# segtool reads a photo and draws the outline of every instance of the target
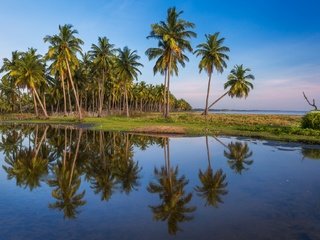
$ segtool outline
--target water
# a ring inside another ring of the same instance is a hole
[[[252,239],[320,239],[320,146],[272,142],[230,137],[206,137],[184,138],[151,137],[120,133],[104,132],[51,127],[36,125],[38,126],[1,126],[0,147],[1,154],[0,193],[0,220],[1,232],[0,239]]]
[[[210,113],[221,114],[253,114],[272,115],[296,115],[300,116],[304,115],[309,111],[294,111],[276,110],[232,110],[216,109],[212,109],[214,110],[210,110],[209,109]],[[194,110],[197,112],[203,112],[203,110]]]

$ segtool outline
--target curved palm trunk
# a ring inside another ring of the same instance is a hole
[[[74,84],[72,76],[69,65],[67,58],[66,61],[69,77],[71,84],[74,94],[76,100],[76,104],[78,109],[79,116],[79,120],[82,120],[82,116],[81,109],[79,105],[79,101],[78,97]]]
[[[205,107],[204,115],[208,115],[208,102],[210,90],[211,81],[212,73],[211,71],[209,74],[208,86],[207,89],[207,93]]]
[[[38,101],[43,111],[46,118],[48,118],[47,112],[43,105],[41,100],[35,88],[33,88],[33,91],[36,97],[36,98]]]
[[[208,108],[208,110],[215,104],[219,101],[229,93],[229,91],[226,92],[212,103]],[[201,114],[204,115],[205,115],[205,111]]]

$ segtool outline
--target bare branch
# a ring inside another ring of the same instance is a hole
[[[307,97],[303,91],[303,95],[305,99],[310,106],[314,107],[314,110],[318,110],[318,109],[315,103],[315,99],[313,99],[312,104]]]

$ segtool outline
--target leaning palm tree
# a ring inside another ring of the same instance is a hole
[[[141,74],[139,67],[142,67],[143,65],[137,61],[141,58],[137,54],[137,50],[131,51],[127,46],[122,49],[117,49],[118,55],[115,61],[115,70],[116,74],[121,82],[124,90],[125,101],[126,111],[126,116],[129,117],[128,96],[128,88],[131,84],[134,79],[137,79],[138,75],[138,73]]]
[[[77,30],[73,29],[73,25],[67,24],[63,26],[59,25],[59,34],[51,36],[47,35],[44,39],[44,42],[49,42],[50,44],[48,52],[46,56],[48,60],[53,60],[56,65],[54,71],[60,74],[60,79],[62,82],[63,89],[65,84],[63,83],[65,74],[68,73],[69,79],[74,95],[76,101],[76,105],[79,113],[79,117],[80,121],[82,118],[81,107],[80,109],[78,94],[76,90],[72,75],[72,71],[73,71],[78,67],[79,63],[78,59],[76,55],[77,53],[81,52],[81,46],[79,46],[83,44],[83,41],[75,36],[78,32]],[[64,92],[64,103],[66,103],[66,98]]]
[[[185,50],[192,52],[192,48],[190,42],[187,40],[193,37],[196,37],[196,33],[190,30],[194,28],[195,24],[187,21],[181,18],[180,17],[183,11],[177,12],[175,7],[167,9],[167,16],[166,21],[161,21],[158,23],[151,25],[151,32],[148,38],[152,38],[159,41],[158,45],[158,49],[151,50],[147,50],[146,54],[148,55],[150,60],[159,57],[155,66],[158,71],[166,76],[165,83],[165,94],[167,98],[166,103],[165,117],[169,117],[170,77],[173,73],[173,69],[174,67],[177,74],[178,70],[176,66],[178,61],[184,68],[185,62],[189,60],[184,54]]]
[[[99,99],[98,116],[101,117],[104,98],[104,86],[106,79],[107,75],[111,69],[112,67],[113,60],[115,51],[114,49],[114,45],[109,43],[109,40],[105,37],[101,38],[100,36],[98,39],[98,45],[94,44],[92,44],[91,49],[92,49],[89,53],[93,59],[93,61],[94,67],[98,76],[98,97]]]
[[[250,89],[253,89],[253,85],[250,81],[255,79],[254,75],[250,74],[247,73],[251,71],[251,69],[249,68],[244,68],[242,64],[240,65],[235,65],[228,77],[228,81],[224,84],[224,89],[230,88],[229,89],[229,90],[211,104],[208,108],[209,109],[220,100],[225,96],[228,94],[229,96],[233,98],[234,97],[239,98],[248,97],[248,95],[250,91]]]
[[[229,48],[223,45],[226,38],[219,38],[219,32],[217,32],[212,35],[206,35],[207,42],[198,45],[195,52],[196,56],[200,56],[202,57],[199,64],[199,68],[200,72],[205,69],[209,77],[207,91],[204,115],[208,115],[208,102],[210,90],[211,79],[213,71],[215,70],[219,73],[222,73],[227,66],[226,61],[230,58],[225,54],[230,51]]]
[[[37,101],[41,107],[46,118],[48,117],[47,112],[39,96],[37,89],[45,80],[45,69],[43,61],[41,55],[36,54],[36,49],[31,48],[26,52],[22,53],[20,57],[16,62],[15,67],[11,70],[10,75],[16,79],[16,85],[20,87],[26,87],[31,93],[33,97],[35,110],[38,116],[37,105]]]

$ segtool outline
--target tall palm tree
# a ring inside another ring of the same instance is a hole
[[[249,68],[244,68],[242,64],[240,65],[235,65],[231,72],[228,76],[228,80],[224,85],[224,89],[230,88],[229,89],[229,90],[211,104],[208,108],[209,109],[220,100],[225,96],[228,94],[229,96],[233,98],[233,97],[240,98],[247,97],[250,91],[250,89],[254,88],[252,83],[250,81],[255,79],[254,75],[250,74],[247,73],[251,71],[251,69]]]
[[[108,72],[112,69],[112,65],[115,51],[114,49],[114,45],[109,43],[109,40],[105,37],[101,38],[100,36],[98,39],[98,45],[94,44],[92,44],[91,48],[92,50],[88,53],[92,56],[94,65],[96,70],[99,74],[98,75],[98,85],[99,89],[98,94],[99,99],[98,116],[101,117],[104,98],[104,86]]]
[[[165,75],[165,90],[166,100],[165,117],[169,117],[170,77],[174,71],[178,74],[177,61],[184,67],[185,63],[188,59],[184,54],[185,50],[192,52],[192,48],[190,42],[187,40],[193,37],[196,37],[196,33],[190,30],[194,28],[195,24],[187,21],[181,18],[180,17],[183,11],[177,12],[175,7],[167,9],[167,16],[166,21],[161,21],[158,23],[151,25],[151,30],[150,34],[147,38],[152,38],[158,40],[158,48],[150,49],[146,52],[150,59],[158,58],[155,66],[156,70]]]
[[[205,69],[209,77],[207,91],[204,114],[207,115],[208,113],[208,101],[209,97],[211,80],[213,71],[215,70],[219,73],[222,73],[227,66],[226,62],[229,58],[226,53],[230,51],[229,48],[223,45],[226,38],[219,38],[219,32],[217,32],[212,35],[205,35],[206,39],[206,42],[198,45],[195,52],[196,56],[200,56],[202,57],[199,64],[199,68],[200,72]]]
[[[64,87],[64,77],[66,73],[68,74],[72,89],[74,94],[75,100],[79,115],[79,119],[82,120],[82,115],[78,96],[73,79],[72,75],[72,71],[73,71],[78,67],[79,63],[78,59],[76,55],[77,53],[81,52],[81,46],[79,46],[83,44],[83,41],[75,36],[78,32],[77,30],[73,29],[73,25],[67,24],[63,26],[59,25],[59,34],[51,36],[47,35],[44,39],[44,42],[48,42],[51,44],[48,51],[47,55],[47,59],[55,61],[56,67],[53,69],[60,74],[60,79],[62,82],[63,89]],[[64,96],[65,110],[66,108],[66,98],[64,92]]]
[[[25,87],[31,91],[34,101],[34,106],[37,115],[37,100],[40,105],[46,118],[48,117],[47,112],[38,94],[37,89],[45,80],[45,69],[43,61],[41,55],[36,54],[36,49],[30,48],[27,52],[21,53],[20,58],[16,62],[15,67],[11,70],[10,75],[16,79],[16,85],[21,87]]]
[[[129,117],[128,96],[128,87],[132,82],[132,81],[138,77],[138,73],[141,74],[139,67],[142,67],[143,65],[137,61],[141,58],[137,54],[137,50],[131,51],[127,46],[122,49],[117,49],[118,55],[115,61],[115,71],[124,88],[124,92],[126,108],[126,116]]]

